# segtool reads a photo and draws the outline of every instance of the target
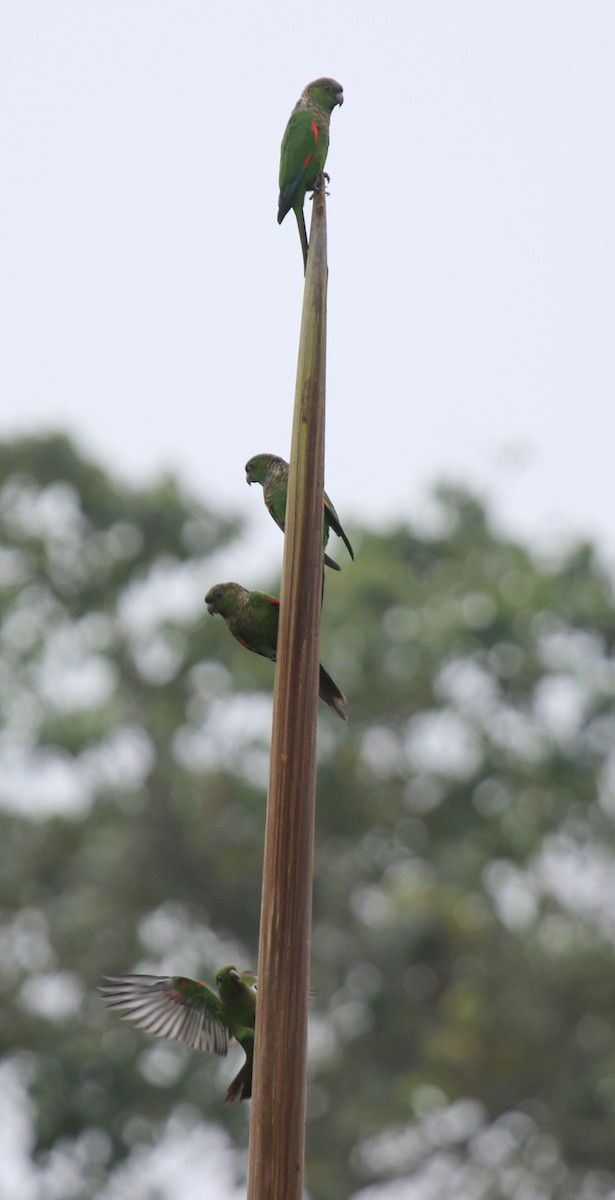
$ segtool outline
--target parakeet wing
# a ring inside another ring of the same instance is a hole
[[[242,621],[241,627],[233,629],[234,635],[244,647],[260,655],[268,658],[272,661],[276,661],[276,650],[279,615],[279,601],[265,593],[253,591],[249,594],[251,598],[250,621]]]
[[[312,157],[318,143],[318,131],[311,113],[303,109],[296,109],[291,115],[284,136],[281,149],[279,181],[280,193],[278,219],[280,223],[293,204],[296,193],[305,191],[302,185],[305,177],[313,178]]]
[[[272,661],[275,661],[275,652],[271,650],[266,646],[257,638],[246,637],[244,633],[240,634],[234,634],[238,642],[245,648],[261,656],[268,658]]]
[[[277,497],[268,506],[268,511],[271,516],[279,528],[284,532],[285,527],[286,493],[283,496]]]
[[[324,501],[326,515],[329,525],[333,530],[344,542],[352,559],[354,560],[354,552],[347,536],[342,526],[336,511],[329,498],[325,492]]]
[[[220,999],[206,984],[181,977],[163,977],[138,975],[105,976],[109,984],[98,988],[108,1007],[123,1010],[122,1019],[131,1020],[151,1034],[180,1042],[196,1050],[226,1055],[229,1044],[229,1032],[221,1014]]]

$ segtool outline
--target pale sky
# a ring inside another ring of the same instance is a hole
[[[611,0],[421,1],[212,4],[197,0],[59,0],[36,3],[4,4],[0,31],[1,279],[0,434],[65,427],[92,453],[127,479],[140,482],[162,467],[178,468],[200,491],[262,525],[259,502],[244,484],[243,464],[256,451],[288,452],[302,285],[299,243],[292,213],[280,228],[276,222],[279,144],[288,115],[305,82],[330,73],[345,86],[345,104],[333,113],[330,154],[327,486],[345,522],[412,514],[424,485],[444,475],[486,490],[511,528],[539,541],[564,530],[594,532],[615,550],[613,485],[615,270],[615,6]]]

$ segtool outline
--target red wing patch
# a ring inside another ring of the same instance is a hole
[[[314,138],[314,144],[317,145],[319,138],[319,130],[317,125],[315,121],[313,121],[310,128]],[[308,167],[310,163],[312,155],[312,152],[310,152],[303,161],[304,168]]]
[[[272,597],[270,597],[268,601],[276,607],[279,608],[279,604],[280,604],[279,600]]]

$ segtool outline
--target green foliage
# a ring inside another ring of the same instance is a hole
[[[322,657],[349,697],[347,728],[322,711],[313,947],[313,1039],[307,1179],[312,1200],[349,1197],[370,1184],[411,1177],[430,1195],[504,1196],[605,1197],[615,1188],[615,1035],[612,1025],[615,772],[615,620],[610,578],[589,545],[547,562],[494,532],[479,502],[462,491],[439,490],[437,534],[402,525],[385,535],[352,536],[358,561],[326,581]],[[101,974],[137,970],[211,976],[223,961],[255,967],[270,713],[271,669],[237,647],[219,624],[206,618],[203,596],[214,580],[207,558],[239,531],[168,480],[140,492],[117,485],[60,437],[0,445],[0,693],[4,730],[0,738],[0,1050],[31,1103],[40,1196],[62,1152],[79,1164],[73,1196],[96,1196],[117,1164],[155,1141],[168,1120],[223,1122],[240,1148],[247,1140],[246,1113],[222,1108],[223,1091],[235,1067],[156,1041],[107,1014],[94,991]]]

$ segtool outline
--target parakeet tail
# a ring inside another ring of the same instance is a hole
[[[347,721],[347,716],[342,707],[347,703],[346,698],[326,671],[322,665],[320,667],[320,685],[319,692],[320,698],[328,704],[337,714],[342,720]]]
[[[334,570],[339,571],[342,569],[329,555],[325,554],[324,559],[325,565]]]
[[[330,505],[327,505],[327,518],[330,526],[333,530],[344,542],[351,557],[354,562],[354,553],[350,542],[338,518],[336,513],[332,510]]]
[[[348,538],[342,528],[340,535],[344,542],[347,548],[351,558],[354,562],[354,553],[351,545]]]
[[[231,1082],[228,1088],[225,1099],[225,1103],[231,1103],[237,1100],[246,1100],[251,1098],[252,1078],[252,1062],[246,1061],[241,1069],[236,1076]]]
[[[301,244],[304,266],[304,274],[307,268],[308,248],[308,243],[307,234],[304,216],[302,207],[298,210],[294,210],[296,216]]]

